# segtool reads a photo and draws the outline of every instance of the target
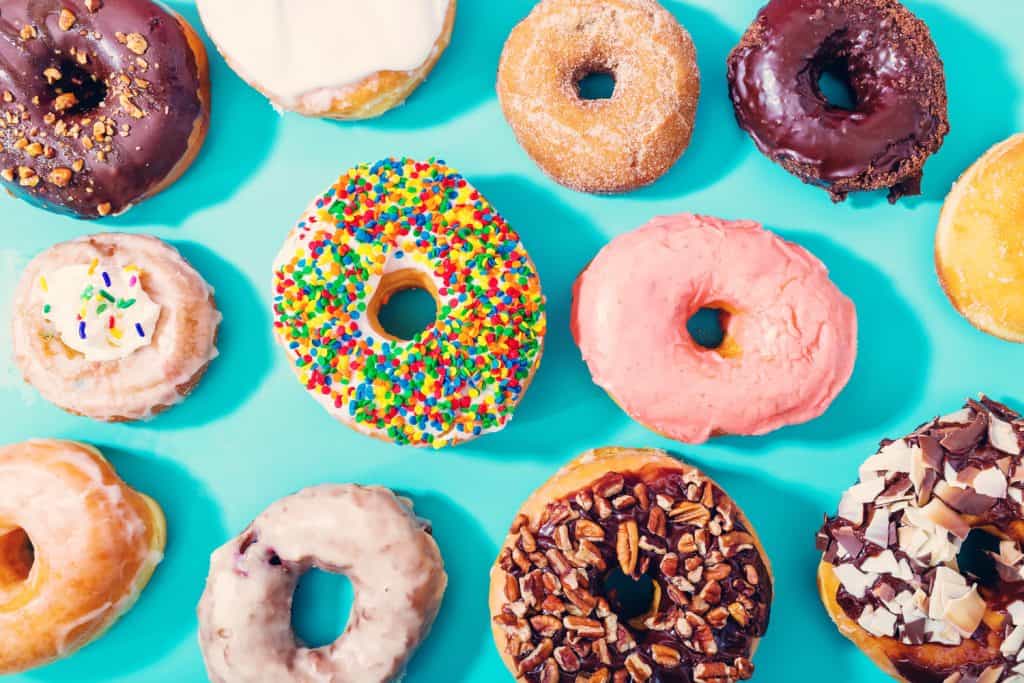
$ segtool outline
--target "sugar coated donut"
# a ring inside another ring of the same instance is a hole
[[[897,0],[770,0],[728,58],[728,74],[731,96],[738,121],[765,155],[805,182],[824,187],[836,202],[844,199],[849,192],[888,189],[891,203],[903,196],[920,194],[922,167],[929,156],[937,152],[949,130],[944,68],[927,26]],[[849,85],[853,102],[849,109],[830,102],[818,83],[825,72],[836,75]]]
[[[1024,293],[1019,284],[1024,278],[1024,251],[1020,248],[1024,237],[1024,199],[1019,191],[1024,184],[1024,135],[1016,135],[994,147],[972,165],[955,185],[944,204],[935,241],[935,260],[940,282],[956,309],[980,330],[1010,341],[1024,343]]]
[[[132,607],[163,557],[167,528],[161,508],[151,499],[128,487],[96,448],[68,441],[35,440],[0,448],[0,633],[0,674],[10,674],[38,667],[69,655],[101,636],[115,621]]]
[[[215,341],[221,317],[214,304],[212,289],[173,247],[152,236],[111,233],[94,235],[55,245],[32,260],[25,270],[14,296],[12,331],[15,361],[26,379],[50,402],[69,412],[103,421],[143,420],[181,401],[195,386],[216,354]]]
[[[325,485],[307,489],[271,504],[241,535],[213,553],[207,584],[199,605],[200,643],[210,680],[215,683],[358,681],[364,683],[382,683],[400,679],[409,658],[428,633],[439,608],[447,582],[441,555],[426,522],[414,516],[411,502],[383,488],[348,485]],[[347,626],[340,639],[329,645],[311,650],[300,643],[291,628],[292,598],[300,577],[312,568],[348,576],[356,593]]]
[[[505,427],[540,362],[546,325],[545,304],[536,270],[518,236],[470,183],[443,163],[392,159],[351,169],[314,202],[290,234],[274,265],[274,334],[286,350],[299,379],[332,415],[357,431],[397,443],[438,447],[462,442]],[[413,287],[429,291],[437,302],[437,320],[410,340],[396,339],[381,327],[376,314],[395,292]]]
[[[271,100],[275,106],[310,116],[343,119],[363,119],[378,116],[400,104],[424,81],[449,44],[456,14],[456,0],[306,0],[298,3],[285,0],[197,0],[203,25],[230,66],[245,80]]]
[[[504,662],[517,680],[540,683],[561,681],[731,683],[753,676],[752,656],[767,629],[773,593],[773,579],[768,559],[749,520],[717,484],[694,468],[659,451],[603,448],[582,454],[530,496],[518,513],[491,572],[490,603],[493,636]],[[617,595],[605,582],[613,575],[650,580],[654,597],[647,612],[632,619],[625,615]]]
[[[1024,575],[1022,503],[1024,499],[1024,466],[1021,455],[1024,427],[1020,414],[984,397],[979,401],[969,400],[962,410],[930,421],[902,439],[882,441],[881,449],[861,465],[859,483],[845,491],[835,517],[827,518],[818,536],[818,547],[824,553],[817,573],[821,598],[839,629],[891,676],[910,683],[1019,682],[1024,676],[1024,602],[1020,588]],[[999,538],[999,553],[992,553],[997,576],[984,581],[958,570],[957,559],[961,544],[974,528]]]
[[[685,214],[657,218],[635,231],[619,236],[603,249],[579,277],[575,286],[571,330],[593,377],[629,415],[655,431],[683,442],[698,443],[720,434],[756,435],[812,419],[823,413],[851,377],[856,354],[857,325],[854,306],[830,280],[823,264],[802,247],[785,241],[751,221],[732,222]],[[702,308],[718,309],[726,337],[717,349],[699,346],[687,332],[687,321]]]
[[[150,0],[0,0],[0,178],[9,190],[48,209],[88,219],[119,214],[169,186],[187,170],[203,145],[210,118],[210,89],[207,56],[201,40],[183,18]]]
[[[542,0],[512,32],[501,55],[497,88],[503,111],[520,144],[547,175],[568,188],[595,193],[624,192],[653,182],[667,172],[689,146],[700,90],[700,80],[694,47],[688,32],[656,0]],[[593,73],[608,73],[616,79],[614,93],[609,99],[582,99],[578,81]]]

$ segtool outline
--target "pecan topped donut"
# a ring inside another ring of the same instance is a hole
[[[91,218],[117,214],[170,185],[187,169],[201,147],[209,121],[209,78],[205,49],[191,27],[181,18],[149,0],[0,0],[0,177],[10,190],[51,210]]]
[[[709,477],[659,451],[606,448],[584,453],[531,496],[517,515],[491,575],[490,605],[495,639],[507,666],[520,680],[545,683],[576,681],[728,683],[753,676],[752,656],[768,625],[773,588],[769,563],[750,523],[736,505]],[[634,580],[649,579],[654,592],[648,612],[630,619],[609,580],[619,573]]]
[[[1020,587],[1024,577],[1024,508],[1024,465],[1021,458],[1024,430],[1021,416],[1004,405],[984,398],[968,402],[961,411],[930,421],[903,439],[883,441],[881,449],[860,467],[860,482],[845,492],[835,517],[828,518],[817,539],[823,555],[818,574],[821,598],[836,625],[886,672],[909,683],[1021,681],[1024,676],[1024,601]],[[958,554],[971,529],[979,529],[1000,539],[998,554],[992,553],[996,575],[986,579],[959,570]]]

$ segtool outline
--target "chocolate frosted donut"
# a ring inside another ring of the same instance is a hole
[[[903,196],[920,194],[921,170],[927,158],[939,149],[948,130],[946,88],[942,62],[926,25],[896,0],[770,0],[727,60],[731,96],[740,126],[748,131],[761,151],[805,182],[824,187],[839,202],[850,192],[888,188],[890,203]],[[848,82],[855,102],[850,110],[831,104],[818,84],[824,73],[833,73]]]
[[[90,218],[117,214],[168,186],[186,170],[200,149],[209,121],[209,85],[207,60],[201,41],[183,19],[148,0],[0,0],[0,176],[8,188],[34,203],[59,212]]]

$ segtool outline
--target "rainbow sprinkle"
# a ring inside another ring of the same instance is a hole
[[[307,389],[362,429],[402,444],[441,447],[501,428],[508,422],[539,358],[546,329],[545,304],[537,274],[515,231],[463,177],[440,161],[427,163],[393,159],[352,169],[316,201],[316,210],[299,222],[294,252],[283,252],[275,268],[274,331],[286,346]],[[440,300],[437,321],[409,341],[394,341],[375,335],[366,322],[366,309],[385,268],[395,271],[397,263],[432,273]]]

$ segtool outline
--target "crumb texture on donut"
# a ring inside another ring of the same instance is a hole
[[[701,87],[694,46],[688,33],[665,8],[653,0],[542,0],[510,34],[501,56],[497,88],[503,111],[520,144],[539,166],[556,181],[572,189],[589,192],[624,192],[653,182],[667,172],[689,146]],[[581,100],[577,81],[594,72],[611,74],[616,86],[610,100]]]
[[[352,485],[323,485],[309,488],[273,503],[240,535],[213,553],[206,587],[199,605],[200,644],[211,682],[232,683],[351,681],[382,683],[399,680],[414,651],[426,637],[440,607],[447,582],[441,555],[425,521],[416,517],[410,502],[383,488]],[[354,600],[345,632],[333,643],[313,650],[298,641],[291,627],[292,597],[301,575],[313,568],[346,575],[354,588]]]
[[[1020,190],[1024,185],[1024,135],[1016,135],[992,148],[967,170],[951,191],[943,207],[935,242],[936,267],[943,288],[956,309],[980,330],[1010,341],[1024,343],[1024,290],[1020,285],[1024,280],[1024,198]]]
[[[883,441],[880,450],[861,465],[859,482],[844,493],[836,516],[827,519],[816,540],[823,555],[819,571],[819,587],[824,605],[842,632],[888,672],[909,683],[940,681],[1019,681],[1024,675],[1024,606],[1017,587],[1024,578],[1022,503],[1024,499],[1024,464],[1021,460],[1024,426],[1020,415],[1004,405],[983,397],[967,401],[962,410],[931,420],[904,438]],[[998,553],[992,553],[997,575],[994,583],[957,571],[957,556],[971,529],[980,529],[1000,539]]]
[[[531,496],[517,515],[491,573],[490,603],[493,635],[507,667],[518,680],[537,682],[567,680],[700,681],[730,683],[753,676],[752,656],[768,625],[773,588],[770,566],[754,530],[737,506],[709,477],[659,451],[605,448],[581,455]],[[647,612],[634,618],[620,617],[622,606],[614,594],[602,592],[607,578],[618,573],[635,580],[650,579],[654,597]]]
[[[82,444],[56,440],[35,440],[0,448],[0,583],[0,674],[10,674],[38,667],[69,655],[102,635],[119,617],[131,608],[161,561],[166,540],[166,526],[162,511],[154,501],[128,487],[96,449]]]

